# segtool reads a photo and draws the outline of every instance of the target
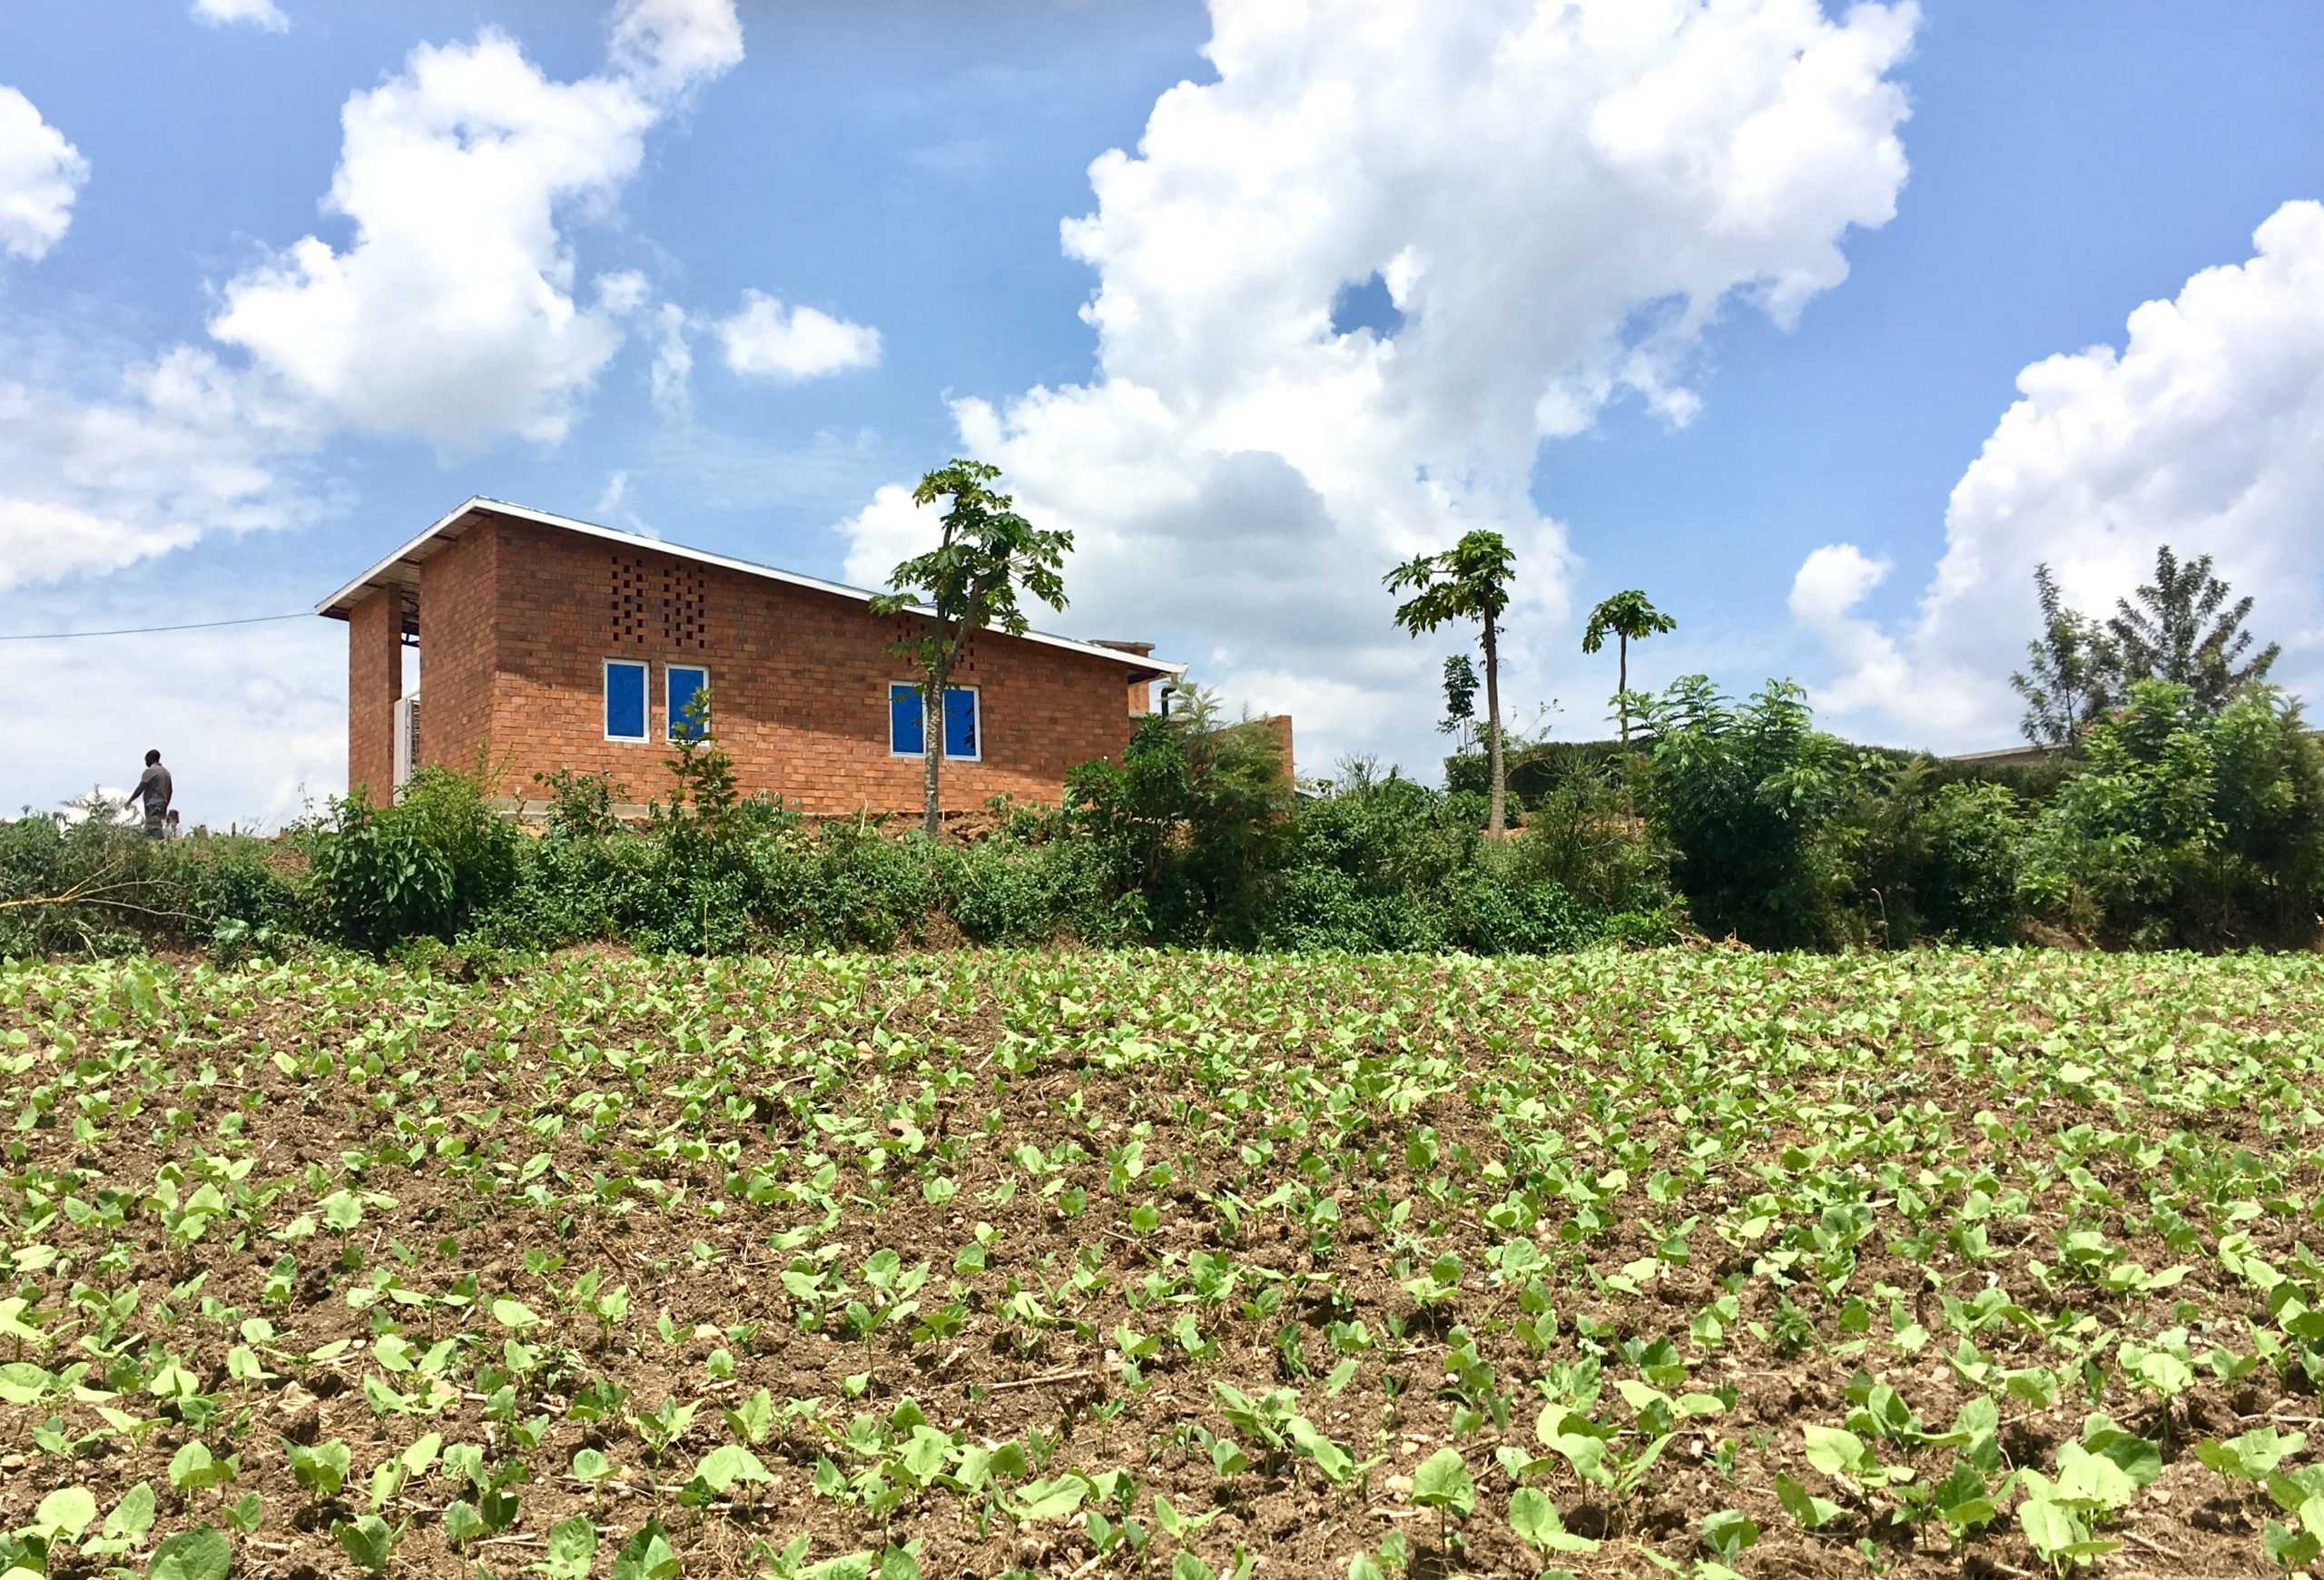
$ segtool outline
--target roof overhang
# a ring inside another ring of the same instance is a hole
[[[878,596],[872,591],[478,495],[469,499],[313,607],[316,615],[347,619],[355,605],[377,590],[416,594],[422,563],[463,535],[477,520],[494,516],[532,523],[864,603]],[[1094,643],[1029,630],[1020,639],[1121,665],[1130,671],[1129,679],[1182,677],[1187,666]],[[916,613],[933,613],[923,606],[914,606]]]

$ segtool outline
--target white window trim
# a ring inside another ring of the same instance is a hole
[[[899,686],[919,691],[920,682],[909,679],[895,679],[891,681],[882,699],[887,719],[890,740],[889,755],[893,760],[923,761],[924,751],[900,751],[896,749],[892,709],[893,690]],[[980,684],[947,683],[946,691],[959,690],[971,694],[975,698],[977,752],[971,755],[957,755],[946,751],[941,754],[945,762],[981,763],[981,748],[985,735]],[[923,705],[923,743],[927,725]],[[940,744],[941,739],[940,716]]]
[[[651,745],[650,665],[646,660],[607,657],[602,660],[601,726],[605,731],[604,739],[610,743]],[[642,720],[644,733],[636,736],[617,736],[610,731],[610,672],[616,667],[641,670],[641,707],[645,716]]]
[[[665,686],[664,714],[665,740],[674,743],[678,740],[675,731],[679,711],[673,705],[671,680],[674,674],[681,669],[701,675],[701,689],[708,689],[712,684],[710,667],[701,664],[663,664]],[[714,733],[714,717],[712,729],[705,731],[704,739],[710,739]]]

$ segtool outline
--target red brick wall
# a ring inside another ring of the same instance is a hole
[[[496,774],[505,747],[495,732],[495,648],[498,620],[496,585],[501,523],[486,518],[424,561],[420,570],[420,718],[419,765],[439,764],[468,773],[483,763]]]
[[[1294,746],[1293,716],[1289,715],[1266,716],[1262,722],[1274,737],[1281,757],[1285,776],[1295,777]]]
[[[367,785],[375,800],[384,801],[389,794],[393,775],[392,736],[395,703],[401,694],[401,652],[397,596],[391,591],[373,592],[351,608],[348,621],[349,652],[348,700],[348,782],[350,789]]]
[[[857,600],[507,518],[491,525],[497,546],[497,676],[488,736],[502,795],[537,795],[530,775],[561,766],[611,773],[635,800],[667,795],[664,665],[675,660],[709,668],[720,744],[733,755],[743,792],[770,791],[812,815],[914,810],[921,804],[921,760],[889,755],[887,683],[906,677],[905,663],[883,651],[903,622],[873,618]],[[975,642],[956,683],[979,686],[982,761],[944,763],[942,796],[948,809],[971,809],[997,793],[1055,802],[1069,765],[1122,752],[1130,732],[1121,664],[990,634]],[[639,745],[604,739],[602,661],[610,657],[648,661],[649,741]],[[423,588],[425,721],[434,721],[443,650],[466,629]]]

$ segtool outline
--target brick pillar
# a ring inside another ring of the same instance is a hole
[[[353,607],[349,615],[348,777],[350,790],[367,785],[375,801],[385,801],[392,794],[394,708],[401,694],[402,669],[399,600],[392,591],[375,591]]]
[[[1273,737],[1280,753],[1285,778],[1295,778],[1293,716],[1287,715],[1268,716],[1262,722]]]

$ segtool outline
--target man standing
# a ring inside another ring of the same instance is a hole
[[[144,817],[144,831],[148,838],[162,839],[167,834],[167,816],[173,789],[171,775],[162,765],[159,750],[149,750],[144,756],[145,765],[132,796],[142,801]]]

